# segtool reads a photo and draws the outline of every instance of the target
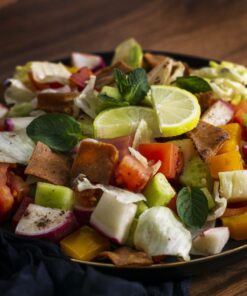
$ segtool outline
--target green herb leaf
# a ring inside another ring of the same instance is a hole
[[[149,89],[149,83],[148,85],[147,75],[144,69],[140,68],[137,68],[131,72],[127,75],[125,75],[122,71],[118,69],[114,69],[114,76],[119,92],[121,95],[121,97],[132,105],[139,104],[145,97]]]
[[[198,188],[194,187],[190,188],[191,187],[183,187],[179,192],[177,196],[177,211],[179,216],[185,225],[189,226],[190,227],[199,227],[199,228],[203,226],[207,219],[208,213],[209,212],[207,199],[203,191],[202,191]]]
[[[98,97],[99,101],[98,102],[97,113],[98,113],[104,110],[104,109],[118,107],[128,106],[129,104],[128,102],[122,99],[117,99],[109,96],[105,94],[99,94]]]
[[[50,114],[46,114],[36,118],[29,124],[26,130],[28,136],[35,142],[41,141],[52,149],[58,151],[64,152],[71,151],[75,146],[83,137],[81,131],[80,124],[71,116],[59,113],[54,113]]]
[[[193,76],[190,76],[186,77],[178,77],[176,80],[176,85],[181,88],[189,91],[192,93],[197,93],[211,91],[212,89],[208,82],[202,78],[201,77]]]

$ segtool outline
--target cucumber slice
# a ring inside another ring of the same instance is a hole
[[[50,184],[48,183],[38,182],[37,184],[37,188],[35,198],[35,204],[46,207],[59,209],[68,210],[72,209],[74,202],[74,197],[73,192],[70,188],[62,186]]]
[[[147,203],[149,207],[160,206],[166,206],[175,195],[176,193],[170,184],[162,173],[158,173],[150,180],[145,189],[143,193],[147,199]]]
[[[199,156],[195,156],[189,161],[180,177],[180,181],[182,185],[201,188],[207,187],[211,192],[213,184],[212,180],[207,164],[203,162],[203,161]]]
[[[148,208],[147,204],[143,201],[141,201],[137,203],[137,208],[136,217],[138,218],[144,211],[148,209]]]

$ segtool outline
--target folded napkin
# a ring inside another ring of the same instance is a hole
[[[49,242],[18,237],[5,230],[0,229],[0,295],[3,296],[42,296],[58,295],[61,296],[65,295],[74,296],[86,295],[95,296],[126,296],[153,295],[157,296],[162,295],[166,295],[170,296],[174,295],[179,296],[189,295],[188,290],[188,281],[163,282],[153,286],[151,284],[124,280],[124,279],[104,274],[89,266],[83,266],[73,262],[68,258],[62,254],[58,246]]]

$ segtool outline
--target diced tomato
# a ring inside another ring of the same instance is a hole
[[[9,166],[9,164],[4,163],[0,163],[0,221],[4,221],[8,216],[11,210],[14,203],[14,197],[12,196],[10,188],[6,185],[7,181],[7,173]]]
[[[139,152],[149,160],[154,160],[155,162],[159,160],[161,161],[161,166],[158,172],[162,172],[167,178],[171,179],[175,179],[178,173],[180,173],[182,168],[182,156],[179,149],[175,144],[171,143],[151,143],[149,144],[140,144],[138,148]]]
[[[24,182],[22,178],[20,176],[16,175],[12,172],[8,172],[7,175],[7,184],[9,187],[14,198],[14,206],[18,206],[20,203],[23,197],[26,196],[29,190],[29,187],[26,182]]]
[[[85,67],[79,69],[79,71],[71,75],[70,78],[71,83],[78,87],[79,90],[83,90],[85,88],[86,84],[86,82],[91,78],[89,77],[93,74],[92,72],[89,68]]]
[[[33,199],[29,197],[25,196],[22,200],[19,206],[12,219],[12,225],[14,229],[23,215],[26,209],[30,203],[33,203]]]
[[[130,155],[127,155],[123,157],[116,169],[115,174],[116,179],[115,180],[117,185],[124,186],[122,187],[126,188],[131,191],[138,192],[142,190],[145,186],[151,177],[153,172],[152,168],[148,167],[146,167],[140,162],[137,159]]]

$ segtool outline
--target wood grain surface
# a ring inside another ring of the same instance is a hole
[[[247,0],[234,1],[226,0],[205,1],[191,0],[173,0],[168,1],[162,0],[126,0],[122,1],[110,0],[28,0],[10,1],[6,1],[0,10],[0,81],[11,75],[16,64],[22,64],[30,60],[51,60],[67,56],[74,50],[87,52],[94,51],[111,50],[121,41],[128,37],[133,36],[142,44],[145,49],[151,49],[171,51],[212,58],[230,60],[247,65]],[[192,278],[191,295],[196,296],[212,295],[225,296],[247,295],[247,259],[203,277]],[[7,2],[12,3],[8,7]]]

